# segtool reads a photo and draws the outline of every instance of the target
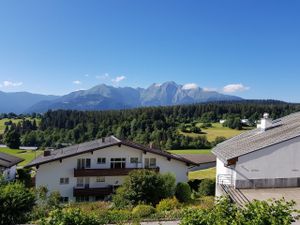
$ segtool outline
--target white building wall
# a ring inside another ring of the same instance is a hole
[[[137,164],[130,164],[130,157],[138,157],[142,167],[143,166],[145,158],[156,158],[156,164],[160,169],[160,173],[172,172],[176,177],[176,182],[187,181],[188,166],[183,162],[172,159],[169,161],[164,157],[159,155],[148,153],[144,154],[143,151],[122,145],[121,147],[115,146],[110,147],[94,151],[93,154],[87,153],[64,159],[60,162],[59,160],[40,165],[37,171],[36,178],[36,186],[46,186],[50,192],[59,191],[62,197],[69,197],[69,200],[74,201],[73,190],[77,183],[77,179],[74,175],[74,170],[77,166],[77,159],[86,158],[91,158],[91,169],[100,168],[110,168],[110,158],[126,158],[126,168],[135,168]],[[107,176],[105,179],[105,183],[96,183],[96,177],[90,177],[90,187],[104,187],[108,185],[119,185],[123,183],[125,176]],[[106,158],[106,164],[97,164],[97,158]],[[60,178],[69,178],[69,184],[60,184]]]
[[[5,180],[10,181],[14,180],[16,178],[17,170],[17,166],[16,165],[9,168],[4,169],[3,173],[2,174]]]
[[[287,178],[293,178],[300,177],[300,137],[257,151],[251,153],[240,157],[239,158],[235,169],[237,174],[236,178],[237,180],[260,179]]]
[[[216,164],[216,183],[218,184],[233,185],[233,186],[235,185],[236,173],[234,169],[234,167],[225,167],[224,163],[218,158],[217,157]],[[216,196],[220,196],[223,194],[219,186],[217,184],[216,186]]]

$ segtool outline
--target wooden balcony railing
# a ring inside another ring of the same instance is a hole
[[[142,170],[142,168],[109,168],[107,169],[74,169],[74,177],[82,177],[101,176],[123,176],[128,175],[131,171],[136,170]],[[152,170],[156,172],[159,172],[159,167],[155,168],[147,168],[147,170]]]
[[[113,187],[111,186],[107,187],[101,188],[74,188],[73,191],[73,196],[100,196],[108,195],[113,193]]]

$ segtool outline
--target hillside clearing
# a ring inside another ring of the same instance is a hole
[[[208,141],[211,142],[215,140],[217,136],[222,136],[228,139],[235,136],[240,134],[245,131],[250,129],[252,128],[245,128],[242,130],[237,130],[226,127],[223,127],[223,125],[219,123],[212,123],[212,127],[210,128],[201,128],[202,132],[202,134],[191,133],[187,133],[180,131],[179,132],[187,136],[193,137],[202,136],[206,136]],[[199,127],[203,124],[201,123],[199,123],[195,126]]]
[[[3,118],[5,119],[0,119],[0,134],[3,134],[5,130],[6,124],[5,126],[5,122],[13,121],[11,122],[16,124],[21,121],[23,120],[21,119],[15,119]],[[35,118],[37,125],[39,125],[40,121],[40,119]],[[26,117],[25,119],[33,121],[35,119],[29,118],[31,117]]]

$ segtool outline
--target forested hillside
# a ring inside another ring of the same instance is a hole
[[[42,116],[40,123],[30,124],[34,122],[25,119],[17,124],[6,128],[2,138],[4,144],[10,134],[20,135],[20,140],[22,145],[48,146],[59,147],[69,144],[78,143],[113,134],[120,138],[128,139],[143,144],[147,144],[152,143],[155,147],[163,149],[189,149],[210,148],[219,141],[224,139],[217,137],[215,141],[208,141],[205,136],[197,136],[183,135],[180,129],[185,129],[186,124],[189,124],[190,132],[201,133],[201,127],[192,127],[199,122],[207,126],[222,119],[227,119],[226,126],[236,129],[243,129],[240,123],[240,119],[247,118],[254,127],[256,120],[260,119],[264,112],[268,112],[273,119],[281,117],[300,110],[300,104],[291,104],[275,101],[242,101],[240,102],[225,102],[177,106],[141,108],[128,110],[104,111],[77,111],[65,110],[49,111]]]

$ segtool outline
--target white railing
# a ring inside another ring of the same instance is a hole
[[[232,186],[233,184],[233,178],[231,174],[218,174],[217,179],[217,183],[220,184]]]

